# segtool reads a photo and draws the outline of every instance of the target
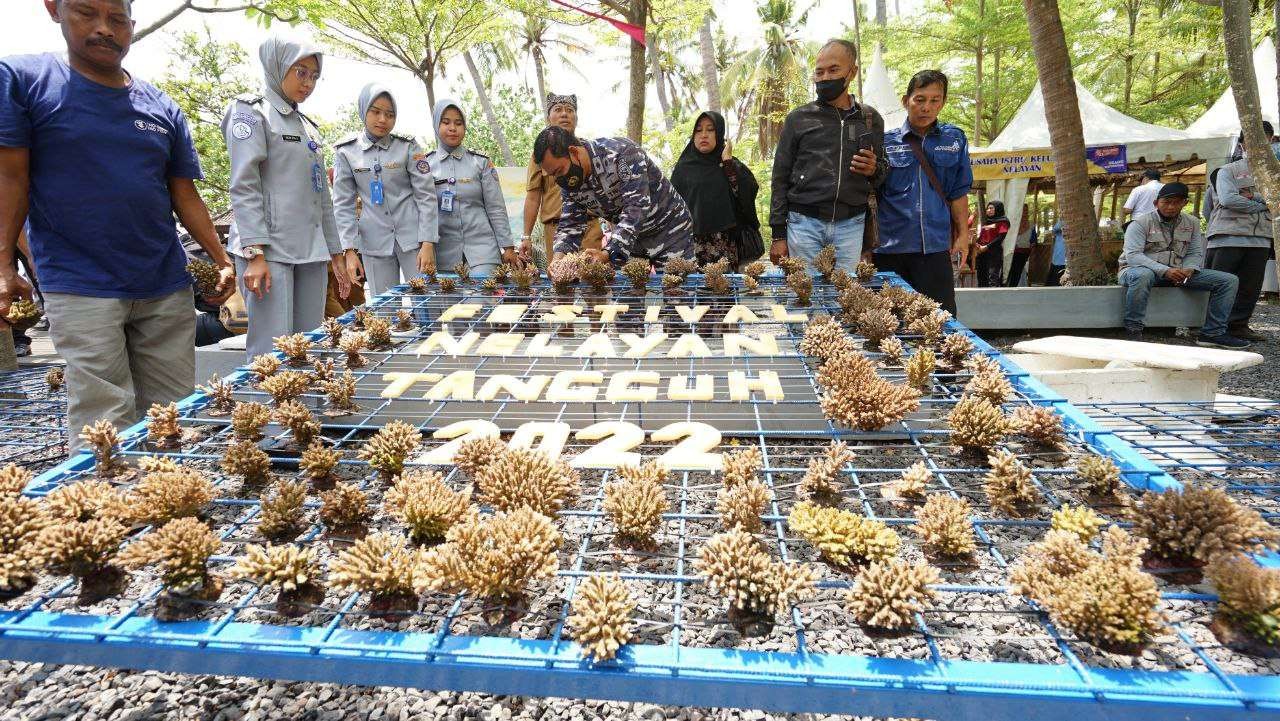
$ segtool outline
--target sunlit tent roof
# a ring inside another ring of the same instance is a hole
[[[872,61],[864,70],[862,99],[880,112],[884,119],[885,129],[901,126],[906,118],[906,112],[902,107],[900,99],[902,92],[894,86],[882,57],[881,49],[877,48],[874,53]]]
[[[1086,145],[1125,145],[1129,163],[1155,163],[1187,160],[1194,156],[1203,159],[1225,159],[1230,151],[1232,132],[1195,133],[1142,122],[1110,107],[1077,82],[1076,89],[1083,126]],[[1000,135],[984,151],[1007,151],[1046,148],[1051,146],[1040,82],[1036,83],[1030,95]]]
[[[1268,36],[1255,49],[1253,57],[1262,109],[1263,117],[1273,123],[1277,121],[1278,94],[1277,89],[1277,67],[1275,46]],[[1229,87],[1204,114],[1187,128],[1188,132],[1194,135],[1236,135],[1239,131],[1239,120],[1232,89]]]

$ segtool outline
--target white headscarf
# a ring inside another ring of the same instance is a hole
[[[265,87],[287,101],[282,85],[289,68],[302,59],[311,56],[316,56],[318,71],[323,67],[323,51],[319,46],[303,39],[273,35],[264,40],[259,49],[259,57],[263,68]]]

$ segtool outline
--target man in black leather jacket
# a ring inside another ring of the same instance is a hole
[[[849,93],[849,85],[858,75],[856,48],[848,40],[830,40],[817,55],[814,77],[818,100],[795,109],[786,117],[774,158],[770,218],[773,242],[769,255],[774,262],[789,254],[810,262],[824,246],[835,245],[838,267],[852,271],[860,258],[869,199],[887,175],[888,166],[884,150],[884,120],[874,108],[856,101]]]

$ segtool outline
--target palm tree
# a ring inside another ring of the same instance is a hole
[[[716,112],[722,112],[722,107],[717,66],[716,64],[714,42],[711,28],[712,10],[708,9],[704,15],[699,34],[699,46],[701,58],[704,85],[707,91],[709,109]]]
[[[673,128],[675,118],[682,115],[685,107],[697,107],[696,92],[702,84],[702,79],[693,67],[683,61],[683,57],[693,52],[693,39],[681,37],[674,32],[664,32],[651,28],[648,37],[650,45],[648,51],[650,71],[664,119],[664,125],[668,131]]]
[[[1222,0],[1223,20],[1223,38],[1235,103],[1243,131],[1246,153],[1251,171],[1258,182],[1266,198],[1280,197],[1280,163],[1268,146],[1269,141],[1262,126],[1263,111],[1258,91],[1256,71],[1252,59],[1253,51],[1250,27],[1250,3],[1246,0]],[[1273,246],[1280,251],[1280,238],[1276,232],[1280,227],[1280,212],[1272,217]],[[1273,11],[1280,17],[1280,3]],[[1277,271],[1280,278],[1280,265]]]
[[[799,31],[806,23],[812,5],[797,14],[797,2],[793,0],[762,0],[756,8],[765,37],[762,45],[743,53],[725,72],[722,82],[722,94],[743,97],[758,119],[758,144],[765,155],[771,155],[781,132],[782,123],[789,108],[789,90],[808,76],[812,46],[799,38]]]
[[[487,121],[490,126],[497,144],[501,152],[503,163],[507,166],[514,166],[514,158],[504,131],[498,119],[489,96],[488,85],[482,75],[469,47],[462,53],[468,72],[473,83]],[[499,50],[496,55],[491,53],[491,57],[503,58],[504,54]],[[505,53],[505,57],[509,57],[509,53]]]
[[[1041,81],[1045,113],[1055,160],[1055,194],[1059,202],[1066,246],[1068,271],[1074,285],[1100,285],[1108,282],[1098,235],[1098,222],[1094,211],[1087,171],[1083,131],[1071,62],[1056,0],[1023,0],[1032,45]]]
[[[546,64],[549,56],[555,60],[558,67],[566,67],[580,76],[583,74],[574,63],[571,56],[575,54],[585,54],[589,52],[589,47],[551,32],[551,24],[546,13],[523,13],[523,23],[517,27],[518,49],[520,53],[529,57],[534,67],[536,82],[538,113],[542,114],[544,110],[542,106],[547,95],[546,80]],[[568,16],[559,13],[555,17],[557,23],[580,26],[582,22],[575,22]]]

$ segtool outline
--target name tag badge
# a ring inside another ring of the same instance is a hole
[[[454,208],[454,202],[455,194],[452,189],[446,188],[439,193],[439,207],[442,212],[452,212]]]
[[[290,142],[301,143],[301,137],[297,135],[283,134],[282,137],[284,141]]]
[[[376,179],[371,182],[370,186],[371,202],[376,205],[382,205],[384,201],[383,185],[381,180]]]
[[[314,192],[319,193],[324,189],[324,172],[322,166],[318,163],[314,163],[312,167],[312,171],[311,173]]]

